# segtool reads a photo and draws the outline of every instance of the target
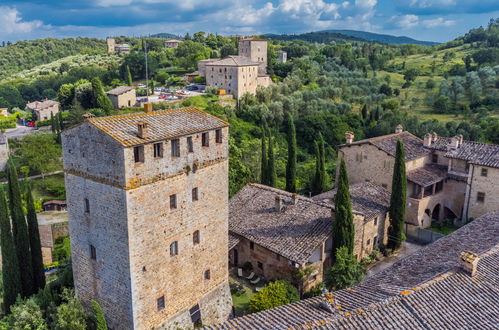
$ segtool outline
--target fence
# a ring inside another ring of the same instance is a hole
[[[419,227],[411,224],[406,223],[405,226],[405,230],[407,238],[423,244],[428,244],[432,243],[441,238],[445,236],[445,235],[428,230]]]

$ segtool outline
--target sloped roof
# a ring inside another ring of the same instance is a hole
[[[447,166],[441,166],[434,164],[430,164],[423,167],[412,170],[407,173],[407,179],[412,182],[424,187],[432,185],[443,180],[447,177]]]
[[[133,87],[127,86],[119,86],[115,88],[106,92],[106,94],[111,95],[115,95],[117,96],[125,93],[134,89]]]
[[[233,248],[240,242],[240,238],[234,234],[233,233],[229,233],[228,244],[228,249],[229,251]]]
[[[103,131],[124,146],[127,147],[159,141],[220,128],[228,126],[228,123],[216,117],[194,107],[155,111],[151,113],[145,113],[145,112],[104,117],[87,119],[88,123]],[[148,125],[148,138],[143,138],[138,137],[138,125],[141,121]]]
[[[446,137],[438,137],[437,140],[431,143],[428,149],[443,151],[447,151],[445,156],[449,158],[464,160],[477,165],[499,168],[499,145],[482,143],[471,141],[463,141],[459,147],[455,149],[451,148],[451,142],[452,138]]]
[[[257,66],[260,64],[252,61],[248,58],[243,56],[229,56],[225,58],[217,61],[207,63],[206,65],[209,66]]]
[[[50,107],[54,105],[59,104],[59,102],[51,100],[45,100],[43,101],[35,101],[27,104],[26,107],[30,108],[28,109],[38,110],[42,110]]]
[[[384,188],[378,185],[368,182],[359,183],[350,185],[349,190],[352,203],[352,209],[362,214],[368,219],[378,215],[384,214],[389,211],[390,199],[390,193]],[[336,195],[337,189],[334,189],[329,191],[312,197],[313,200],[329,203],[333,203],[334,196]]]
[[[308,260],[318,246],[328,238],[332,231],[332,225],[331,214],[332,206],[324,203],[318,202],[308,198],[297,196],[296,206],[292,203],[293,194],[281,190],[258,184],[248,184],[231,198],[229,204],[229,231],[256,243],[290,260],[303,264]],[[283,198],[281,211],[276,211],[275,206],[276,195]]]
[[[430,153],[423,145],[423,141],[419,138],[407,131],[403,131],[403,132],[366,139],[361,140],[353,142],[349,144],[343,144],[338,147],[342,148],[357,145],[365,144],[369,143],[375,146],[381,150],[394,157],[396,153],[396,144],[399,139],[403,142],[405,151],[406,161],[410,161],[424,156]]]
[[[499,323],[499,305],[496,300],[499,295],[499,211],[480,217],[456,231],[421,249],[380,272],[368,278],[361,284],[355,287],[334,292],[336,306],[341,306],[333,312],[324,309],[324,297],[317,297],[227,321],[207,328],[212,329],[267,329],[312,328],[370,329],[374,328],[419,329],[437,329],[456,328],[483,329],[496,328]],[[465,250],[472,251],[480,254],[477,275],[472,277],[460,270],[458,255]]]

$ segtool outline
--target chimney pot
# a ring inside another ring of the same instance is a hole
[[[460,145],[460,138],[459,136],[455,136],[451,138],[450,144],[450,148],[453,149],[457,149]]]
[[[431,134],[428,133],[424,135],[424,141],[423,143],[424,147],[428,147],[430,146],[432,142],[432,138]]]
[[[436,132],[433,132],[431,135],[431,140],[432,142],[436,142],[438,138],[438,136]]]
[[[275,210],[276,212],[280,212],[281,211],[283,206],[282,203],[282,197],[280,195],[276,195],[275,198]]]
[[[298,200],[298,196],[295,192],[292,196],[292,201],[293,205],[296,205]]]
[[[462,269],[472,277],[476,275],[478,263],[480,259],[480,257],[475,253],[467,251],[463,251],[460,255],[459,257],[459,261]]]
[[[152,103],[145,103],[144,106],[144,112],[148,114],[152,113],[153,112],[153,108]]]
[[[396,134],[403,132],[403,126],[399,124],[400,125],[397,125],[395,129],[395,133],[398,133]]]
[[[143,139],[148,137],[148,127],[147,123],[143,122],[139,122],[138,125],[138,137],[139,137]]]
[[[354,137],[354,133],[350,131],[347,131],[345,134],[346,144],[351,144],[353,141]]]

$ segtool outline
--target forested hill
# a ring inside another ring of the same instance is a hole
[[[78,38],[56,39],[48,38],[26,41],[20,41],[0,48],[0,79],[4,78],[13,73],[32,68],[39,65],[46,64],[64,57],[81,54],[106,54],[106,44],[105,40],[93,38]]]
[[[410,44],[431,45],[429,46],[438,44],[437,42],[425,41],[416,40],[412,38],[404,36],[395,36],[362,31],[350,30],[325,30],[327,31],[316,32],[319,33],[329,33],[346,35],[352,37],[358,38],[369,41],[373,41],[382,43],[395,44]]]
[[[273,40],[284,41],[288,41],[301,40],[314,43],[321,43],[328,44],[332,42],[339,43],[343,43],[355,41],[367,41],[360,38],[354,37],[339,33],[333,33],[325,31],[321,32],[312,32],[300,34],[284,34],[280,35],[274,34],[265,34],[264,36],[268,38]]]
[[[174,39],[181,39],[181,37],[180,36],[169,33],[159,33],[155,34],[149,35],[150,38],[157,38]]]

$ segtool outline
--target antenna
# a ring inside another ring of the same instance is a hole
[[[144,41],[145,59],[145,67],[146,85],[146,93],[147,97],[149,96],[148,81],[148,66],[147,49],[147,44],[145,39]]]

